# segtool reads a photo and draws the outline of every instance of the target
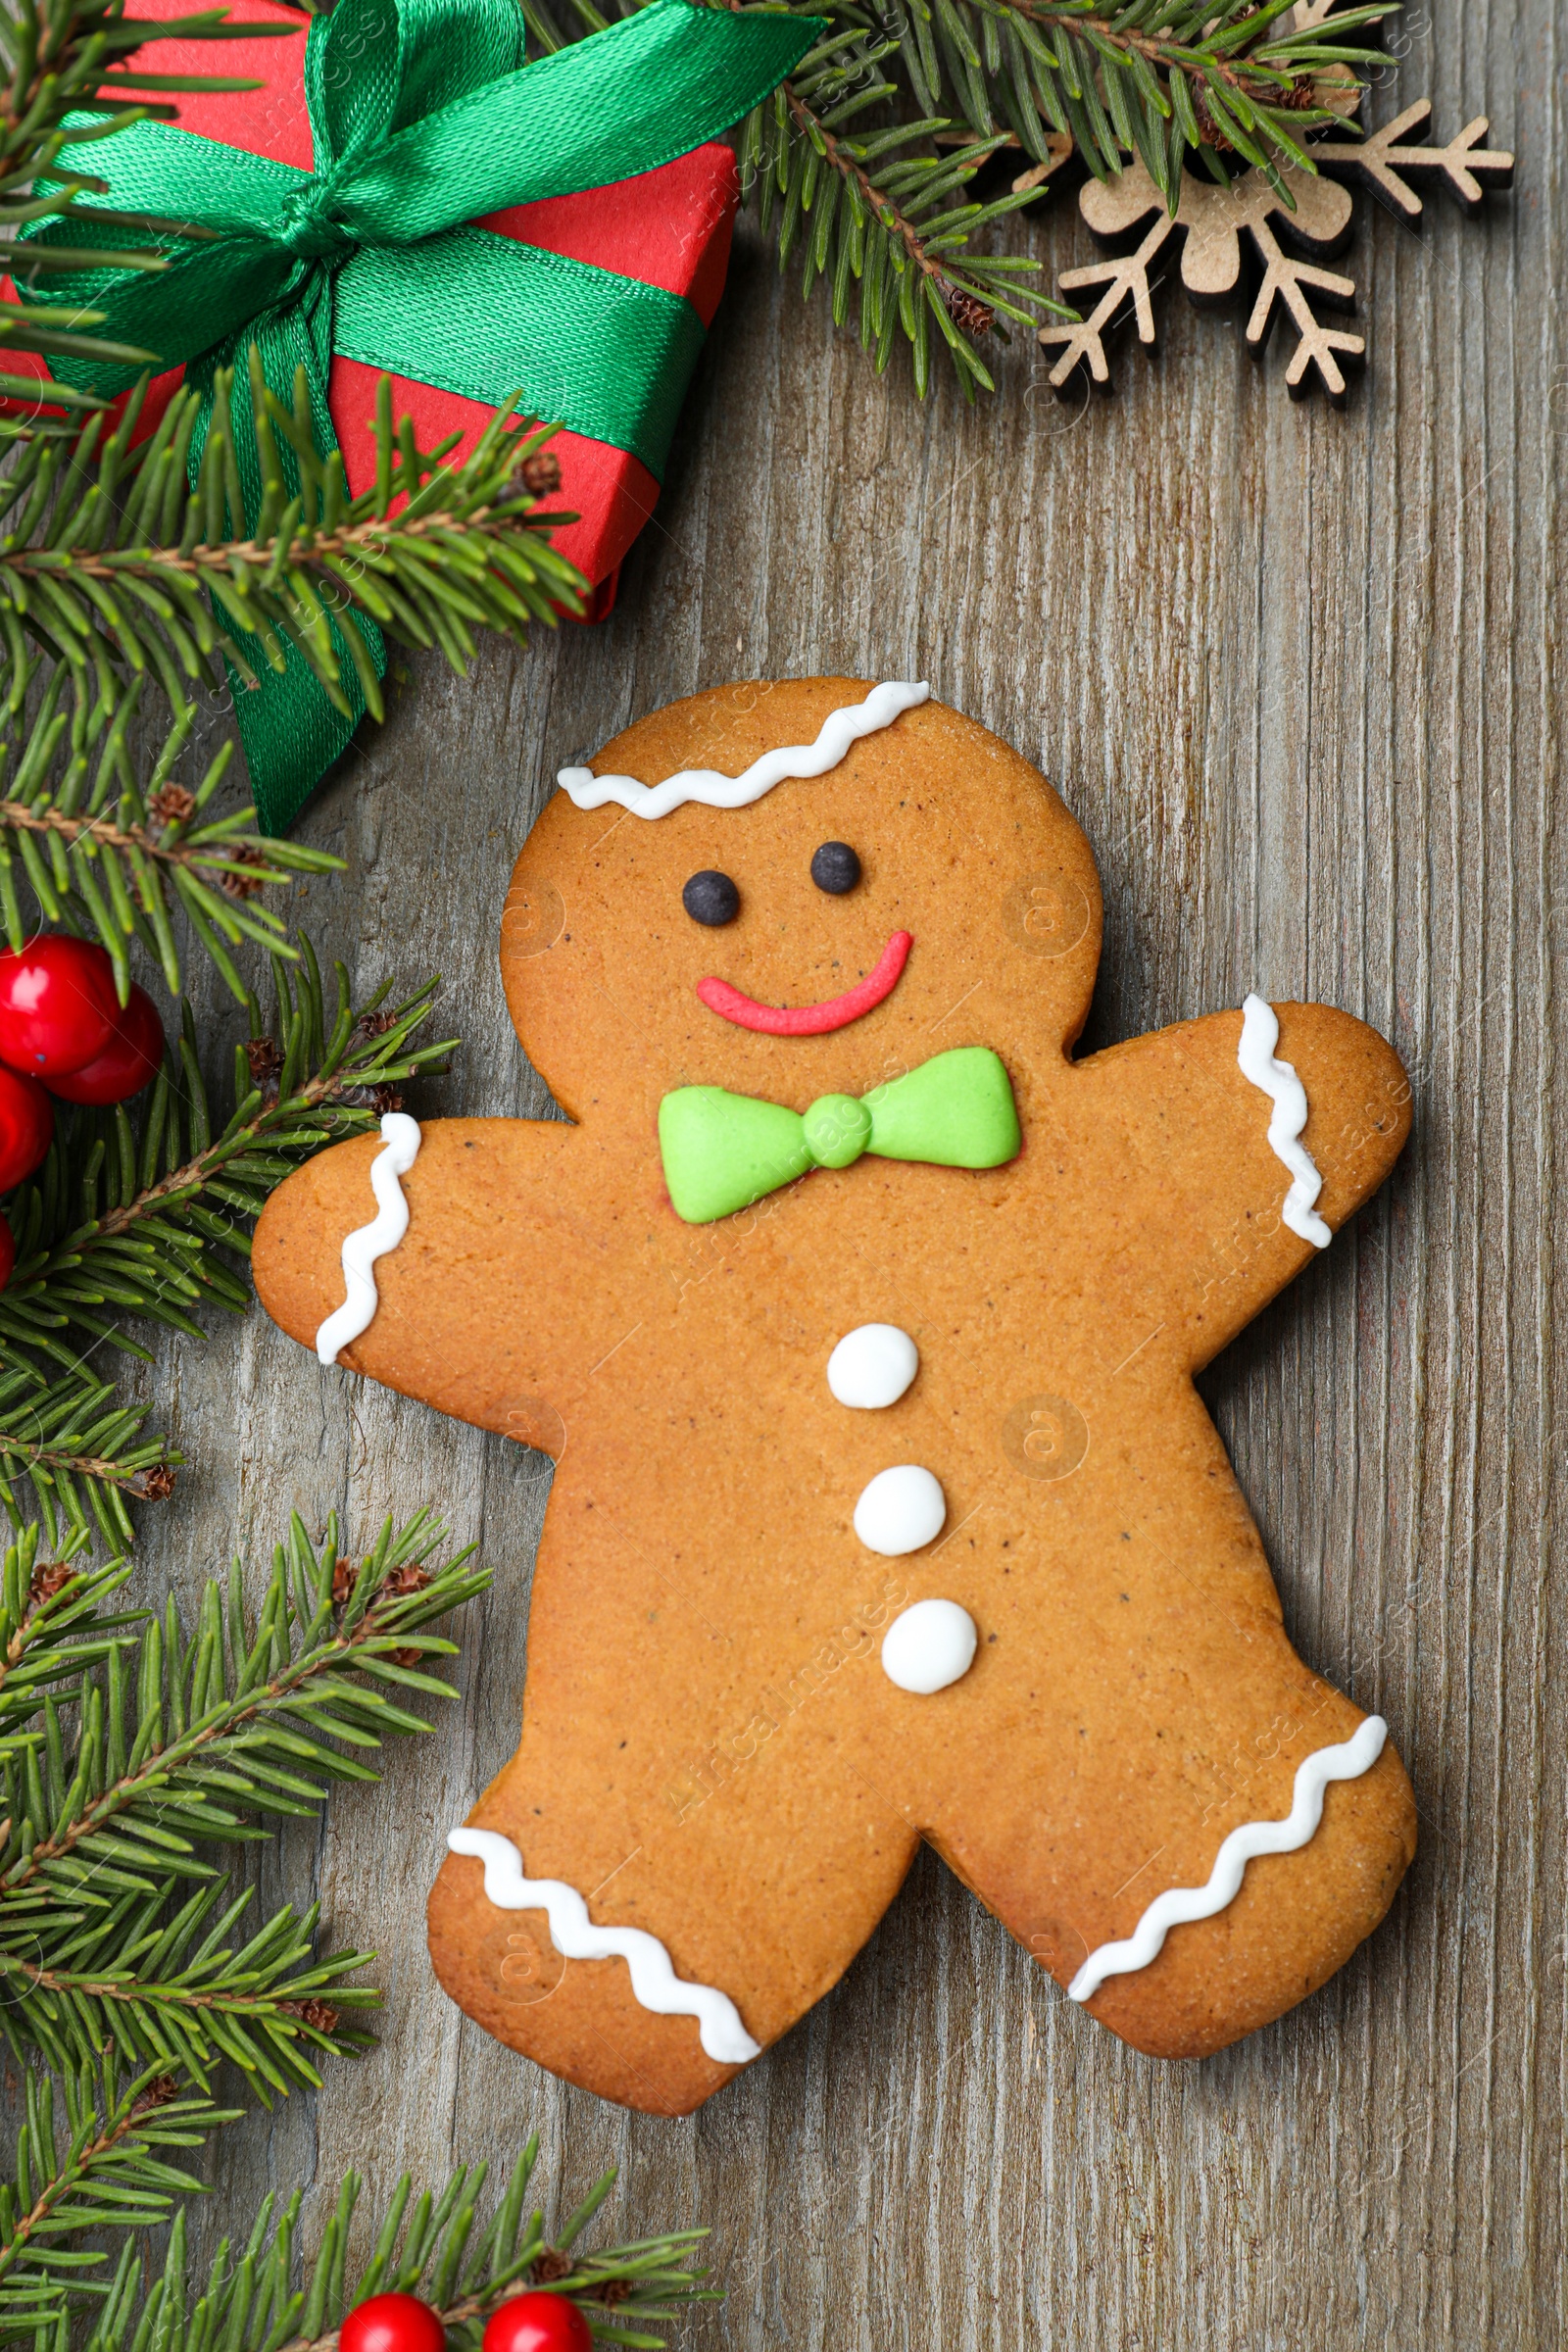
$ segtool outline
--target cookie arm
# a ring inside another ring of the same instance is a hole
[[[338,1351],[336,1361],[450,1414],[554,1451],[550,1440],[599,1344],[598,1298],[611,1315],[607,1238],[592,1215],[594,1148],[579,1129],[555,1121],[462,1119],[424,1123],[416,1159],[400,1180],[409,1214],[406,1234],[372,1263],[376,1298],[369,1326]],[[381,1137],[366,1135],[322,1152],[279,1186],[267,1204],[254,1237],[253,1267],[259,1296],[274,1323],[313,1351],[322,1323],[344,1300],[343,1240],[377,1215],[370,1169],[384,1148]]]
[[[1134,1195],[1127,1207],[1149,1239],[1149,1271],[1190,1369],[1200,1369],[1319,1253],[1315,1243],[1284,1220],[1294,1171],[1269,1141],[1276,1102],[1240,1065],[1244,1015],[1229,1011],[1154,1033],[1075,1064],[1080,1113],[1110,1138],[1119,1179]],[[1321,1190],[1301,1224],[1337,1232],[1386,1179],[1409,1132],[1411,1088],[1398,1055],[1373,1029],[1344,1012],[1323,1005],[1280,1004],[1273,1060],[1291,1064],[1305,1090],[1307,1117],[1298,1139],[1322,1179]]]

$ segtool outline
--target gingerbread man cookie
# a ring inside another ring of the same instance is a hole
[[[827,679],[705,693],[642,720],[563,783],[521,851],[502,925],[502,974],[518,1036],[573,1123],[403,1117],[316,1158],[275,1193],[255,1237],[257,1288],[280,1326],[329,1359],[558,1457],[532,1592],[520,1746],[452,1838],[429,1903],[430,1948],[443,1984],[492,2034],[578,2083],[639,2109],[689,2112],[821,1997],[868,1938],[924,1837],[1075,2000],[1145,2052],[1201,2056],[1276,2017],[1323,1983],[1381,1920],[1415,1848],[1412,1792],[1384,1730],[1297,1658],[1255,1527],[1192,1380],[1383,1182],[1407,1134],[1409,1090],[1395,1053],[1357,1020],[1318,1005],[1248,1004],[1074,1061],[1101,950],[1100,891],[1087,842],[1032,765],[920,688]]]

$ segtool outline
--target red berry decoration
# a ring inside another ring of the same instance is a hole
[[[533,2291],[509,2301],[498,2308],[487,2324],[482,2340],[482,2352],[592,2352],[592,2332],[578,2308],[562,2294]]]
[[[14,1268],[16,1255],[14,1236],[8,1221],[0,1214],[0,1293],[7,1287]]]
[[[102,948],[61,934],[35,938],[19,953],[0,954],[0,1061],[29,1074],[52,1078],[78,1070],[105,1051],[119,1022],[120,1012],[110,958]]]
[[[8,1191],[31,1173],[46,1156],[53,1134],[54,1116],[48,1095],[35,1080],[0,1066],[0,1192]]]
[[[146,993],[133,983],[128,1001],[104,1051],[81,1068],[67,1075],[48,1074],[44,1082],[53,1095],[75,1103],[99,1105],[122,1102],[144,1089],[156,1076],[164,1058],[165,1036],[156,1008]]]
[[[351,2311],[343,2322],[339,2336],[340,2352],[445,2352],[446,2332],[439,2316],[428,2304],[409,2293],[395,2292],[373,2296]]]

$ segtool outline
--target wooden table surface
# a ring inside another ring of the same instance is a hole
[[[1337,1002],[1392,1035],[1415,1076],[1415,1138],[1386,1193],[1202,1382],[1269,1547],[1293,1636],[1309,1662],[1389,1720],[1419,1795],[1422,1850],[1385,1927],[1327,1989],[1278,2025],[1206,2064],[1146,2061],[1077,2011],[928,1852],[846,1980],[785,2041],[689,2121],[633,2118],[560,2084],[467,2025],[432,1982],[421,1915],[443,1834],[514,1746],[531,1568],[548,1464],[336,1371],[324,1372],[261,1315],[162,1352],[147,1387],[196,1466],[147,1530],[150,1581],[195,1575],[239,1541],[260,1563],[293,1504],[317,1527],[335,1506],[359,1540],[385,1514],[435,1501],[497,1572],[465,1631],[459,1700],[366,1791],[262,1856],[264,1896],[322,1899],[328,1944],[376,1946],[388,2003],[378,2050],[225,2138],[201,2230],[209,2242],[269,2185],[312,2184],[318,2216],[345,2168],[436,2180],[456,2158],[506,2160],[537,2129],[564,2199],[615,2160],[621,2231],[705,2222],[729,2297],[680,2333],[690,2352],[878,2352],[1559,2344],[1564,2300],[1565,1648],[1548,1583],[1561,1517],[1555,1086],[1563,1069],[1557,489],[1568,440],[1568,372],[1554,302],[1568,264],[1560,209],[1563,18],[1544,0],[1467,10],[1412,19],[1408,62],[1376,116],[1430,93],[1443,134],[1485,110],[1521,181],[1474,225],[1434,197],[1421,237],[1376,212],[1353,248],[1372,367],[1344,416],[1287,399],[1280,353],[1254,367],[1234,319],[1199,317],[1165,290],[1159,361],[1121,349],[1115,400],[1060,409],[1027,340],[1002,359],[1002,398],[969,414],[945,381],[922,408],[898,363],[882,382],[745,230],[660,506],[607,624],[486,649],[466,685],[423,660],[302,828],[349,870],[298,892],[301,919],[367,983],[445,973],[441,1025],[466,1045],[430,1109],[536,1113],[546,1100],[509,1029],[497,977],[497,925],[511,863],[556,768],[672,697],[740,676],[916,676],[1041,762],[1091,836],[1106,892],[1106,947],[1090,1046],[1262,994]],[[1088,256],[1070,197],[1030,232],[1056,268]]]

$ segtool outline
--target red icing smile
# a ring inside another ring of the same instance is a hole
[[[912,935],[903,930],[892,935],[875,968],[854,988],[833,999],[799,1007],[779,1007],[760,1004],[723,980],[710,976],[697,982],[696,993],[705,1005],[726,1019],[749,1030],[776,1036],[815,1036],[838,1030],[872,1010],[888,997],[903,972],[912,942]]]

